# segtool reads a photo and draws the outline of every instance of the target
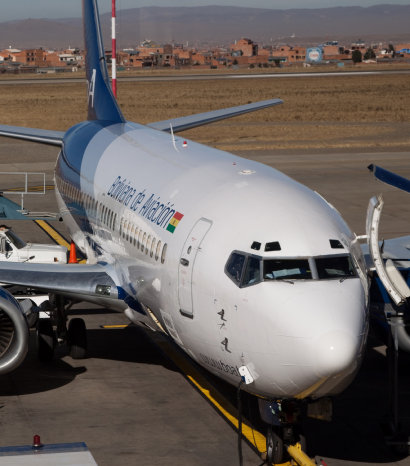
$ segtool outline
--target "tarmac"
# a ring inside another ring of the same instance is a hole
[[[35,337],[31,336],[30,352],[24,364],[13,373],[0,377],[0,446],[30,444],[34,434],[40,435],[43,443],[85,442],[99,465],[238,465],[237,433],[215,407],[188,382],[184,364],[179,366],[167,355],[172,343],[158,346],[159,336],[132,326],[124,328],[102,328],[103,325],[117,325],[129,323],[123,315],[80,303],[73,311],[86,319],[89,341],[89,356],[83,360],[74,360],[67,356],[64,347],[59,348],[55,360],[48,364],[37,362],[35,351]],[[410,177],[409,153],[333,153],[303,154],[264,152],[238,154],[273,166],[317,191],[337,208],[355,232],[364,234],[367,204],[372,195],[382,192],[386,201],[381,223],[382,235],[386,238],[409,234],[410,228],[408,195],[375,181],[366,168],[372,162]],[[308,420],[305,425],[309,456],[324,459],[327,465],[358,465],[391,464],[410,465],[407,451],[393,453],[385,444],[382,427],[388,411],[387,370],[384,344],[371,336],[362,368],[352,385],[335,401],[333,422]],[[52,172],[58,152],[57,148],[4,139],[0,140],[0,172],[33,171],[46,173],[46,184],[52,184]],[[410,355],[400,355],[400,416],[404,434],[410,433]],[[48,236],[31,221],[8,222],[24,239],[36,242],[50,242]],[[25,205],[31,210],[52,212],[56,210],[53,191],[47,191],[44,196],[26,196]],[[234,404],[236,395],[234,390],[207,376],[216,394]],[[261,465],[264,460],[243,440],[244,465]],[[0,176],[0,191],[15,187],[20,183],[14,175]],[[246,415],[252,419],[253,402],[245,395]],[[68,236],[63,223],[51,222],[61,234]]]

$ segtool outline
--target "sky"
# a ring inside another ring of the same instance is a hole
[[[254,0],[250,3],[249,0],[117,0],[117,9],[135,8],[145,6],[201,6],[213,4],[219,5],[242,6],[250,6],[260,8],[273,8],[280,9],[303,8],[320,8],[342,6],[360,6],[365,7],[378,4],[410,5],[410,0],[336,0],[286,0]],[[1,8],[0,22],[19,19],[34,18],[53,18],[76,17],[81,16],[81,0],[3,0]],[[111,0],[99,0],[99,4],[100,12],[106,12],[111,11]]]

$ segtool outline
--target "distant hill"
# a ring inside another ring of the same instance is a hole
[[[146,7],[118,11],[118,41],[120,47],[132,47],[144,39],[151,39],[162,43],[174,41],[178,43],[221,45],[228,45],[236,39],[247,37],[259,42],[268,43],[282,43],[321,42],[327,40],[355,40],[359,39],[389,41],[410,41],[410,4],[408,5],[380,5],[368,7],[339,7],[316,9],[295,9],[283,10],[218,6],[194,7]],[[0,49],[10,46],[19,48],[40,47],[63,47],[74,46],[83,47],[81,18],[57,20],[41,19],[31,19],[0,23]],[[109,39],[110,31],[110,14],[103,14],[101,20],[105,38],[106,48],[110,47]]]

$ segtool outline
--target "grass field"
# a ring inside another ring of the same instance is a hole
[[[285,101],[282,105],[186,132],[186,137],[207,144],[230,151],[259,149],[274,150],[340,150],[387,151],[410,150],[410,76],[406,74],[391,75],[312,77],[297,77],[221,80],[203,80],[160,82],[119,82],[119,103],[127,119],[143,123],[278,97]],[[86,118],[86,84],[74,83],[51,84],[1,84],[2,95],[0,124],[5,124],[63,130]]]

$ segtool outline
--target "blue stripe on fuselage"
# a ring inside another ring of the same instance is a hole
[[[56,180],[67,183],[76,190],[79,196],[72,196],[71,191],[59,190],[64,202],[69,210],[78,227],[87,237],[87,233],[93,235],[93,229],[88,215],[81,200],[84,193],[95,199],[95,176],[98,165],[108,146],[116,139],[125,133],[134,129],[140,125],[119,123],[113,124],[107,121],[85,121],[71,128],[65,135],[61,152],[56,167]],[[97,245],[93,243],[92,247],[98,256],[103,248],[102,244]],[[98,224],[98,219],[93,219]]]
[[[93,122],[86,121],[72,127],[65,135],[62,148],[56,166],[56,177],[74,187],[78,192],[82,191],[81,187],[82,167],[83,162],[86,151],[92,139],[103,129],[113,123],[110,122],[92,121]],[[93,232],[88,217],[82,205],[60,189],[60,193],[71,214],[75,220],[79,229],[85,232]],[[95,153],[94,156],[97,164],[103,152],[99,153]],[[92,189],[90,190],[89,195],[93,195]],[[92,180],[94,174],[89,174]]]

